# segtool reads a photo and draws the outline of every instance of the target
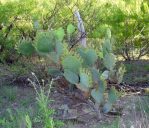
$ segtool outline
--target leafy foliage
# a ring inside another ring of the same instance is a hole
[[[64,33],[65,33],[63,28],[58,28],[60,29],[55,30],[55,34],[57,39],[60,41],[62,41],[64,37]]]
[[[64,34],[64,30],[58,26],[62,26],[66,29],[68,36],[69,40],[74,40],[72,39],[76,37],[73,34],[72,38],[70,35],[75,32],[76,28],[72,25],[77,23],[76,22],[71,11],[75,10],[75,5],[81,11],[82,19],[84,19],[84,24],[89,38],[99,39],[104,37],[107,27],[110,28],[106,34],[106,38],[110,38],[111,34],[109,30],[111,29],[115,36],[113,37],[116,41],[115,42],[114,50],[117,54],[122,55],[123,58],[127,60],[135,59],[139,59],[143,56],[149,53],[148,44],[149,37],[148,36],[148,26],[149,12],[148,10],[149,6],[149,2],[145,0],[135,1],[134,0],[126,1],[116,0],[115,2],[109,1],[104,1],[100,0],[100,1],[97,5],[95,0],[82,2],[82,0],[78,1],[73,0],[68,2],[69,1],[64,1],[54,0],[50,1],[42,0],[12,0],[14,1],[6,0],[1,0],[0,5],[0,39],[1,51],[5,56],[0,58],[4,60],[11,57],[7,52],[17,47],[18,47],[18,41],[23,38],[28,39],[34,40],[36,35],[37,30],[51,30],[54,28],[60,28],[55,31],[59,41],[61,41],[65,35]],[[100,43],[94,43],[95,47],[100,47]],[[109,42],[107,39],[107,43]],[[68,23],[73,22],[70,24]]]
[[[73,34],[74,30],[75,32],[75,27],[71,24],[70,23],[67,27],[67,33],[68,35]]]

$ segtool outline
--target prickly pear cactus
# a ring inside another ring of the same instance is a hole
[[[104,105],[103,110],[104,113],[108,113],[112,108],[113,104],[115,103],[118,98],[118,96],[117,92],[113,86],[109,91],[108,94],[108,100],[106,104]]]
[[[76,28],[75,29],[74,25],[70,24],[67,26],[67,32],[68,36],[69,36],[74,33],[74,32]]]
[[[113,49],[112,51],[111,35],[111,32],[109,28],[107,31],[105,40],[103,46],[103,58],[104,66],[108,69],[102,73],[102,77],[106,80],[108,80],[112,83],[120,84],[122,81],[125,70],[125,67],[123,66],[121,66],[117,69],[115,68],[116,64],[116,58],[114,54],[112,53]],[[107,113],[108,112],[111,110],[114,103],[114,101],[115,103],[118,97],[117,92],[113,87],[109,90],[108,95],[108,100],[106,104],[105,104],[103,108],[103,112]]]
[[[77,74],[79,74],[79,71],[81,67],[81,63],[77,57],[75,56],[69,55],[65,57],[62,61],[62,65],[65,71],[65,69],[66,69],[71,71]]]
[[[99,106],[104,99],[104,93],[106,88],[106,84],[104,80],[100,79],[98,81],[98,86],[91,91],[91,96],[94,98],[95,102],[99,104]]]
[[[68,82],[69,81],[71,84],[75,84],[79,83],[79,78],[78,74],[75,73],[69,69],[64,69],[64,76]]]
[[[111,53],[107,53],[104,57],[103,60],[105,67],[109,70],[113,70],[116,64],[115,55]]]
[[[104,65],[107,69],[107,71],[103,74],[96,68],[95,63],[97,62],[98,58],[97,50],[93,48],[82,48],[74,49],[77,51],[69,51],[68,45],[67,44],[63,42],[65,34],[64,30],[63,28],[59,28],[59,29],[51,31],[39,31],[34,42],[33,46],[32,43],[22,43],[20,46],[20,50],[23,54],[30,55],[36,49],[37,53],[41,55],[46,56],[49,60],[49,62],[54,62],[55,66],[49,67],[48,70],[49,74],[53,77],[60,76],[64,77],[70,84],[75,85],[76,85],[77,88],[86,93],[93,98],[96,104],[100,105],[104,100],[104,94],[106,90],[107,86],[107,84],[105,78],[109,79],[113,79],[114,76],[118,77],[117,81],[118,81],[119,84],[122,79],[121,71],[122,72],[123,72],[123,68],[119,68],[115,73],[115,67],[116,61],[115,56],[112,52],[112,45],[110,41],[111,37],[111,32],[109,29],[107,32],[106,38],[104,43],[103,46],[102,52],[103,52],[102,56]],[[112,87],[111,89],[108,93],[108,100],[104,106],[103,111],[104,112],[106,113],[110,111],[113,105],[113,104],[117,99],[116,91]],[[67,33],[69,37],[75,31],[75,27],[71,24],[70,23],[67,27]]]
[[[89,70],[85,69],[81,69],[80,71],[79,78],[80,76],[80,81],[78,85],[77,86],[79,89],[85,92],[89,92],[90,90],[93,86],[92,78],[91,73]]]
[[[43,53],[47,54],[54,51],[55,45],[55,40],[56,40],[53,32],[51,31],[52,32],[47,31],[49,32],[38,32],[37,37],[36,35],[35,45],[37,52],[41,53],[45,54]]]
[[[35,49],[31,41],[26,40],[22,40],[21,43],[20,43],[18,48],[20,53],[24,55],[28,56],[32,55],[35,51]]]
[[[60,71],[61,70],[55,67],[49,67],[48,69],[48,73],[53,76],[55,77],[58,76],[62,76],[64,74],[62,73],[64,72]]]
[[[58,41],[62,41],[64,38],[65,33],[63,28],[61,27],[59,28],[58,29],[54,31],[56,38]]]
[[[98,57],[95,50],[93,49],[88,49],[82,48],[81,50],[81,47],[78,51],[79,55],[82,57],[84,64],[85,65],[89,67],[92,67],[95,63],[96,62]]]
[[[108,70],[108,73],[106,79],[108,79],[113,83],[115,83],[120,84],[122,81],[125,70],[125,67],[123,66],[121,66],[117,69],[115,69],[116,62],[116,58],[114,54],[112,53],[113,49],[112,51],[111,35],[110,29],[108,29],[106,34],[106,38],[104,43],[103,46],[103,54],[104,52],[103,56],[104,54],[103,61],[105,66]],[[105,73],[104,71],[103,76]]]

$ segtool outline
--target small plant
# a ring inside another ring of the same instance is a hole
[[[122,81],[123,76],[125,72],[125,68],[124,65],[120,64],[120,65],[116,70],[115,64],[116,66],[116,61],[115,57],[116,58],[112,51],[113,51],[112,49],[111,36],[111,32],[108,28],[107,32],[106,37],[103,44],[103,50],[102,48],[103,54],[103,58],[104,66],[108,69],[103,73],[106,73],[102,75],[107,77],[105,78],[107,79],[114,83],[120,84]]]
[[[63,124],[59,121],[54,120],[52,117],[54,113],[54,110],[50,108],[49,109],[49,105],[51,101],[49,100],[49,96],[51,91],[51,87],[53,83],[54,79],[52,79],[50,83],[47,91],[45,91],[44,86],[41,85],[38,79],[34,73],[32,73],[32,74],[36,80],[36,82],[31,81],[33,80],[28,79],[28,80],[33,86],[37,96],[36,97],[39,110],[38,113],[39,114],[36,119],[37,120],[41,123],[43,128],[53,128],[57,127],[56,128],[62,125]],[[27,115],[26,117],[26,121],[28,128],[30,128],[31,124],[30,118]],[[42,84],[44,85],[44,80],[42,80]]]
[[[26,114],[25,119],[27,128],[32,128],[32,122],[28,114],[27,116]]]

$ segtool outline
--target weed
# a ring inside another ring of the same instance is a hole
[[[35,92],[36,90],[36,96],[37,94],[36,98],[39,110],[38,113],[39,111],[38,115],[39,114],[36,119],[36,121],[39,120],[37,121],[41,123],[43,128],[53,128],[58,127],[64,124],[60,123],[62,122],[56,121],[54,120],[52,116],[54,114],[54,110],[50,108],[49,109],[49,104],[51,101],[50,99],[49,101],[49,96],[51,91],[51,87],[53,83],[54,79],[52,79],[49,85],[49,89],[48,87],[47,91],[45,91],[44,86],[41,85],[37,77],[33,72],[32,74],[35,78],[37,82],[37,84],[29,79],[28,79],[31,83],[33,85]],[[42,80],[42,84],[44,85],[44,80]]]
[[[27,128],[32,128],[32,122],[28,114],[27,116],[26,114],[25,119],[27,126]]]

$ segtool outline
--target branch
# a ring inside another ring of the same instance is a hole
[[[86,36],[83,36],[83,38],[82,35],[86,35],[85,29],[83,23],[82,19],[81,19],[79,11],[78,10],[74,12],[74,14],[78,21],[78,28],[79,34],[81,38],[80,39],[81,45],[84,47],[86,47]]]
[[[74,42],[69,49],[69,52],[75,45],[79,44],[77,43],[83,39],[81,38],[85,38],[86,36],[87,35],[83,33],[78,39],[74,41]]]

